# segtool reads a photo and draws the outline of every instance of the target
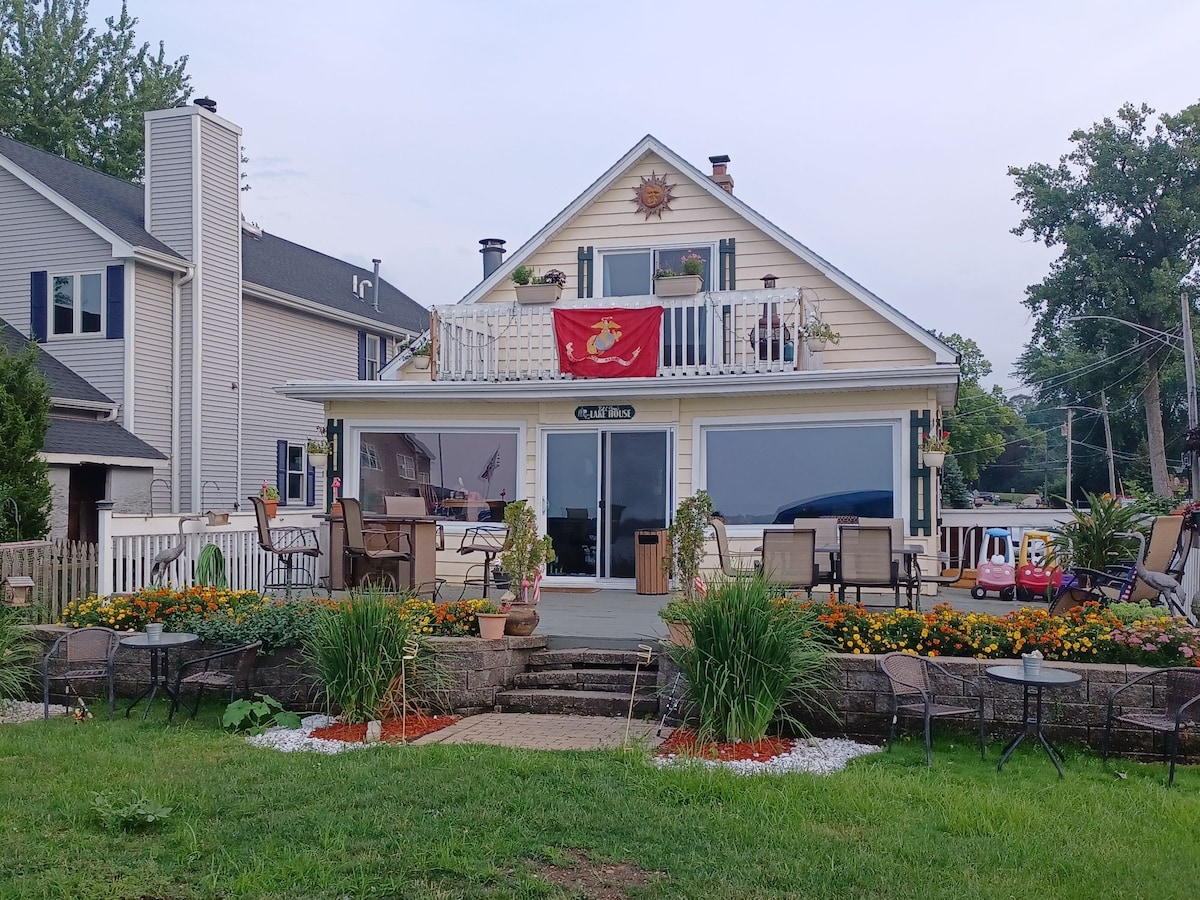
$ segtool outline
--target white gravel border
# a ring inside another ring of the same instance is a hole
[[[327,754],[335,754],[343,751],[367,748],[376,745],[357,742],[353,743],[311,737],[312,731],[333,723],[335,718],[320,714],[303,717],[299,730],[278,727],[267,730],[261,734],[248,736],[245,741],[253,746],[276,750],[282,752],[315,752]]]
[[[846,739],[828,738],[826,739],[796,740],[791,751],[761,762],[753,760],[722,761],[672,754],[654,757],[654,765],[661,767],[688,765],[701,765],[709,769],[724,768],[740,775],[803,773],[826,775],[842,770],[852,758],[882,751],[880,746],[862,744]]]
[[[0,724],[16,724],[43,719],[44,708],[42,703],[36,702],[12,700],[6,701],[0,699]],[[65,706],[57,704],[50,704],[50,716],[59,716],[67,714],[68,710]]]

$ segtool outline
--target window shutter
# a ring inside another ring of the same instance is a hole
[[[106,274],[106,339],[120,339],[124,337],[124,265],[112,265],[107,267]]]
[[[35,342],[44,343],[47,339],[48,315],[48,273],[44,271],[33,271],[31,275],[30,302],[30,335]]]
[[[383,335],[379,335],[379,368],[381,371],[387,362],[387,338]]]
[[[736,238],[720,239],[719,246],[719,263],[718,267],[719,279],[718,290],[736,290],[736,253],[735,248]]]
[[[581,245],[578,249],[577,282],[577,298],[589,298],[593,296],[593,247]]]
[[[366,351],[367,337],[366,333],[360,331],[358,335],[358,380],[366,380]]]
[[[287,464],[288,442],[285,440],[277,440],[277,459],[276,486],[279,493],[279,506],[287,506]]]
[[[306,492],[307,498],[306,505],[310,507],[315,506],[316,484],[316,468],[309,462],[307,466]]]

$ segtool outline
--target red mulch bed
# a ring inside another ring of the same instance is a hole
[[[390,718],[382,721],[382,742],[396,742],[409,741],[450,726],[460,720],[462,716],[429,716],[421,714],[413,714],[407,716],[403,723],[400,718]],[[365,737],[367,728],[366,723],[356,724],[336,723],[312,730],[311,737],[355,743],[362,743]]]
[[[794,743],[791,739],[768,737],[752,742],[700,742],[695,732],[682,728],[674,731],[658,748],[657,755],[689,756],[704,759],[715,759],[725,761],[751,760],[757,762],[764,762],[790,751]]]

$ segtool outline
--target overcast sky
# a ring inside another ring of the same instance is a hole
[[[970,3],[916,2],[565,2],[210,0],[204,3],[128,0],[140,40],[165,41],[169,56],[187,55],[196,95],[217,99],[220,114],[243,127],[251,190],[244,195],[244,214],[270,232],[366,266],[378,255],[386,278],[424,305],[458,301],[482,276],[477,239],[501,236],[515,250],[648,132],[705,171],[709,155],[729,154],[736,194],[790,234],[924,326],[977,339],[1004,386],[1030,326],[1022,291],[1046,275],[1050,252],[1008,232],[1020,219],[1007,166],[1057,161],[1074,129],[1089,126],[1131,100],[1173,113],[1200,99],[1194,55],[1200,5],[1186,0]],[[119,10],[120,0],[91,0],[96,21]]]

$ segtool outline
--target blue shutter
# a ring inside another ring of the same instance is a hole
[[[366,349],[367,337],[366,333],[360,331],[358,335],[358,380],[366,380]]]
[[[381,371],[387,362],[387,338],[383,335],[379,335],[379,368]]]
[[[44,271],[33,271],[31,275],[30,302],[30,335],[35,342],[44,343],[47,339],[48,315],[48,273]]]
[[[107,267],[106,274],[106,339],[121,339],[124,335],[124,265],[112,265]]]
[[[307,468],[307,486],[306,484],[307,500],[306,505],[310,507],[315,506],[315,494],[316,468],[309,462]]]
[[[287,458],[288,444],[286,440],[277,440],[277,459],[276,486],[279,493],[279,506],[287,506]]]

